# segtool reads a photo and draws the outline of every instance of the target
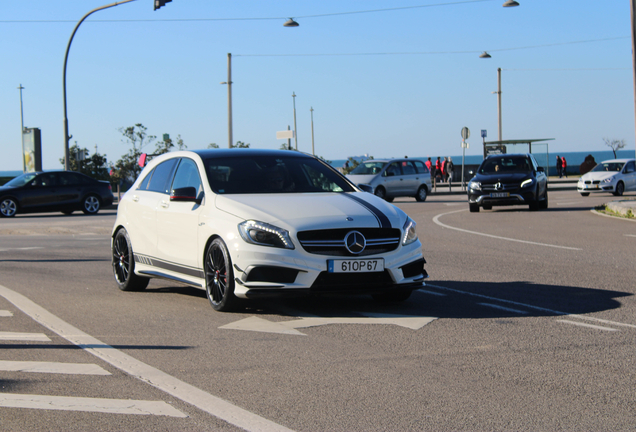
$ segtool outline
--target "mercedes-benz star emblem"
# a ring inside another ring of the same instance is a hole
[[[366,240],[364,236],[360,232],[356,231],[350,231],[345,237],[345,246],[348,251],[353,254],[359,254],[365,249],[366,245]]]
[[[502,189],[502,185],[501,182],[499,182],[495,184],[495,190],[500,190]]]

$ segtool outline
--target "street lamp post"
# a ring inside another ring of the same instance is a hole
[[[635,109],[635,120],[636,118],[636,52],[634,52],[636,45],[636,27],[635,23],[636,13],[636,0],[630,0],[630,6],[632,37],[632,53],[633,69],[634,87]]]
[[[95,12],[129,2],[136,0],[123,0],[111,4],[99,7],[90,11],[78,22],[73,31],[68,43],[65,54],[63,70],[63,99],[64,121],[64,132],[65,170],[70,171],[69,148],[69,142],[71,138],[69,135],[68,127],[67,108],[66,76],[67,63],[69,51],[75,34],[82,23],[88,16]]]
[[[294,91],[292,95],[293,99],[293,104],[294,124],[294,133],[295,145],[295,149],[298,150],[297,139],[297,134],[296,117],[296,113],[295,100],[296,96]]]
[[[501,92],[502,94],[501,87],[501,68],[497,68],[498,84],[497,96],[498,102],[498,140],[502,142],[502,113]]]
[[[232,148],[233,140],[233,134],[232,111],[232,92],[231,87],[232,83],[231,76],[231,53],[228,53],[228,77],[227,82],[221,82],[221,84],[226,84],[228,87],[228,148]]]

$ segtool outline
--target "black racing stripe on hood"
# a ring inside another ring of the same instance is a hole
[[[379,223],[381,228],[392,228],[389,218],[376,207],[364,200],[352,194],[346,193],[343,195],[359,203],[368,210],[375,216]]]

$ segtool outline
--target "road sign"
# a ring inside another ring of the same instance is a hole
[[[487,137],[487,130],[481,130],[481,137],[483,138]]]
[[[464,148],[469,148],[469,143],[465,141],[462,141],[461,147]]]
[[[276,134],[277,139],[290,139],[294,138],[294,131],[292,130],[287,130],[283,131],[277,131]]]
[[[461,135],[464,140],[469,138],[470,136],[470,132],[468,128],[467,127],[463,127],[461,131]]]

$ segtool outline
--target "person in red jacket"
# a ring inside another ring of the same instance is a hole
[[[563,157],[561,158],[562,164],[562,171],[563,175],[567,178],[567,172],[566,167],[567,169],[567,163],[565,157]]]
[[[435,180],[440,182],[443,180],[442,173],[442,166],[441,162],[440,157],[437,157],[437,159],[435,163]]]

